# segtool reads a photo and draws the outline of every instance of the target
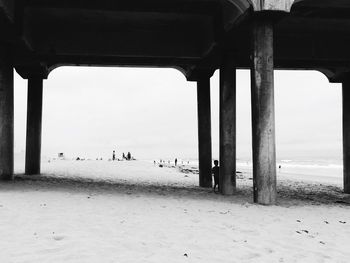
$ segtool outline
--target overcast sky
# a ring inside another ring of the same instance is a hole
[[[80,156],[94,158],[100,156],[111,157],[112,150],[116,149],[118,156],[129,151],[137,158],[145,159],[172,158],[197,158],[197,116],[196,83],[187,81],[181,73],[174,69],[113,68],[62,67],[53,71],[44,82],[42,142],[42,155],[49,157],[56,156],[58,152],[63,152],[70,157]],[[325,76],[315,71],[275,71],[275,97],[277,158],[286,159],[341,158],[341,84],[330,84]],[[250,71],[240,70],[237,73],[237,158],[251,158],[251,118],[250,95]],[[22,79],[15,73],[15,152],[24,152],[25,146],[27,80]],[[211,79],[212,127],[213,158],[218,158],[218,116],[219,74],[217,71]]]

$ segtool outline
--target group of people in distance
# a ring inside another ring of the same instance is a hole
[[[128,152],[126,156],[124,152],[122,155],[122,160],[133,160],[133,159],[130,152]],[[112,159],[114,162],[116,159],[115,150],[113,150]]]
[[[160,164],[164,163],[165,165],[166,161],[161,159],[159,160],[159,164]],[[177,166],[178,161],[176,157],[174,161],[175,166]],[[154,159],[154,165],[156,165],[156,161]],[[170,164],[170,160],[168,160],[168,164]],[[183,160],[182,163],[183,165]]]

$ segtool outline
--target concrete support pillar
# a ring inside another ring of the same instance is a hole
[[[220,71],[220,174],[219,189],[222,194],[226,195],[230,195],[234,193],[236,186],[236,113],[236,71],[233,57],[226,55],[223,59]]]
[[[252,56],[251,81],[252,128],[253,154],[253,172],[254,202],[267,205],[276,204],[276,164],[275,141],[274,97],[273,48],[273,25],[271,21],[263,20],[259,20],[253,25],[252,36],[253,45]]]
[[[343,81],[342,98],[343,104],[342,102],[343,126],[343,176],[344,188],[344,192],[350,194],[350,78],[347,78],[347,79]]]
[[[25,167],[25,173],[29,175],[34,174],[40,174],[41,152],[41,138],[42,116],[42,103],[43,83],[43,79],[39,77],[28,78],[28,91],[27,114],[26,154]]]
[[[197,82],[197,92],[198,114],[198,134],[199,172],[199,186],[204,187],[212,187],[212,176],[211,172],[212,162],[211,137],[211,118],[210,95],[210,78],[206,75],[202,75]]]
[[[4,50],[4,47],[0,47],[0,115],[0,180],[9,180],[13,179],[14,153],[14,97],[13,74],[13,68],[10,56],[8,50]]]

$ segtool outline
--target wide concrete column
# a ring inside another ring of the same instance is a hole
[[[227,55],[224,56],[220,70],[220,174],[219,191],[225,195],[230,195],[234,193],[236,186],[236,70],[233,56]]]
[[[13,179],[14,155],[14,97],[13,74],[13,68],[12,64],[9,50],[7,50],[1,46],[0,55],[0,180],[9,180]]]
[[[211,172],[212,164],[212,159],[211,136],[211,118],[210,95],[210,79],[209,75],[204,74],[199,77],[197,81],[197,92],[198,114],[198,134],[199,172],[199,186],[204,187],[212,187],[212,176]]]
[[[254,202],[267,205],[276,203],[276,163],[275,140],[275,127],[274,104],[274,80],[273,45],[273,25],[271,21],[261,19],[253,25],[252,32],[253,49],[252,54],[251,83],[252,126],[253,156],[253,174]]]
[[[342,105],[343,125],[343,176],[344,188],[344,192],[350,194],[350,76],[343,81],[342,96]]]
[[[42,118],[42,103],[43,83],[43,79],[39,77],[33,77],[28,79],[28,91],[27,114],[26,154],[25,165],[25,173],[29,175],[34,174],[40,174],[41,152],[41,140]]]

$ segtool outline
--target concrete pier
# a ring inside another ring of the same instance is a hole
[[[222,194],[227,195],[233,194],[236,187],[236,110],[236,70],[233,57],[226,55],[223,59],[220,69],[220,176],[219,189]]]
[[[199,186],[204,187],[212,187],[212,178],[211,171],[212,165],[211,130],[211,118],[210,95],[210,79],[207,75],[203,74],[197,82],[197,92],[198,114],[198,135],[199,173]]]
[[[350,194],[350,78],[347,78],[347,79],[343,81],[342,96],[342,109],[343,115],[342,113],[343,119],[343,176],[344,188],[344,192]]]
[[[253,149],[253,174],[254,202],[267,205],[276,203],[276,163],[275,140],[275,127],[274,104],[274,81],[273,42],[273,24],[267,20],[259,20],[254,25],[252,29],[252,38],[253,44],[252,57],[251,80],[252,129]]]
[[[0,180],[9,180],[13,179],[14,156],[14,97],[13,74],[13,68],[11,63],[10,52],[4,49],[4,47],[0,47],[1,51],[0,52]]]
[[[41,77],[28,78],[28,91],[27,114],[26,154],[25,165],[25,173],[29,175],[34,174],[40,174],[41,150],[41,140],[42,118],[42,101],[43,85],[43,81]]]

